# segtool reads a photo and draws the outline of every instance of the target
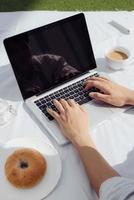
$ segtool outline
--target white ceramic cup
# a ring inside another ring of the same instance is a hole
[[[134,63],[134,56],[131,55],[131,53],[127,48],[118,46],[116,47],[115,47],[105,53],[105,58],[109,67],[115,70],[119,70],[123,69],[127,66],[133,63]],[[126,54],[127,58],[125,59],[116,59],[109,56],[109,54],[113,52],[114,51],[118,51],[122,53]]]

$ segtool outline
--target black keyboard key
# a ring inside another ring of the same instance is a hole
[[[46,105],[46,107],[51,107],[52,103],[51,102],[47,102]]]
[[[74,96],[69,96],[68,99],[74,99]]]
[[[71,95],[73,95],[75,93],[71,91],[70,94]]]
[[[67,97],[71,96],[69,94],[65,94],[65,97],[69,98]]]
[[[83,99],[77,103],[81,104],[80,105],[84,104],[92,100],[90,97],[88,98]]]
[[[67,88],[66,93],[69,92],[69,88],[68,90]]]
[[[55,105],[51,105],[51,109],[55,109],[56,108]]]
[[[52,102],[53,98],[54,100],[54,95],[52,94],[49,96]]]
[[[51,121],[55,119],[50,115],[49,114],[48,119]]]
[[[78,97],[81,99],[83,99],[83,96]]]
[[[45,106],[44,105],[42,105],[38,107],[41,109],[39,110],[43,110]]]
[[[42,111],[45,115],[48,113],[45,107]]]
[[[41,101],[44,99],[42,98],[40,99],[38,100]]]
[[[41,104],[40,102],[36,102],[36,104],[38,107],[42,105]]]
[[[57,94],[55,94],[55,97],[58,98],[60,96]]]
[[[50,121],[54,119],[49,113],[44,114],[46,115],[46,116]]]
[[[76,103],[77,102],[81,101],[80,100],[79,97],[75,98]]]
[[[76,94],[75,93],[74,98],[77,98],[78,96],[78,94]]]
[[[49,120],[53,120],[53,117],[48,114],[46,110],[46,107],[50,107],[51,108],[55,111],[58,112],[58,111],[54,105],[53,104],[53,99],[61,100],[59,99],[63,98],[67,100],[70,99],[74,99],[77,103],[82,104],[89,102],[89,101],[93,99],[89,97],[89,93],[99,91],[99,90],[93,87],[89,91],[85,91],[83,90],[84,86],[84,82],[88,79],[88,77],[84,79],[72,84],[73,85],[67,86],[68,87],[62,89],[58,91],[53,93],[53,94],[47,96],[36,101],[35,102],[35,103],[46,116]],[[97,73],[92,76],[98,76],[98,74]]]
[[[83,95],[85,93],[83,91],[79,91],[79,96]]]
[[[46,104],[47,101],[45,100],[46,99],[42,100],[42,103],[43,105]]]

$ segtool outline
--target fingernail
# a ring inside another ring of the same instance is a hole
[[[50,110],[47,106],[46,110],[49,111]]]
[[[89,96],[93,97],[95,95],[93,93],[89,93]]]
[[[86,83],[86,82],[87,81],[83,82],[83,85],[87,84]]]

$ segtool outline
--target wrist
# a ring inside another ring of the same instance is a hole
[[[74,146],[78,149],[84,146],[86,146],[95,147],[95,146],[91,138],[88,133],[85,135],[81,135],[83,136],[78,135],[77,138],[76,136],[72,142]]]
[[[125,105],[134,105],[134,91],[133,90],[129,90],[128,95],[126,95],[126,98]]]

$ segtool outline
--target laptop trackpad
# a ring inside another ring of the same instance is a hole
[[[87,112],[88,110],[90,121],[90,125],[93,129],[94,127],[95,126],[105,121],[106,119],[107,121],[112,114],[113,114],[112,110],[111,110],[109,105],[103,103],[97,102],[93,100],[93,101],[82,106],[86,109]]]

